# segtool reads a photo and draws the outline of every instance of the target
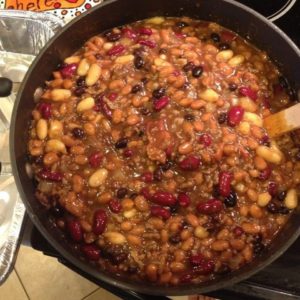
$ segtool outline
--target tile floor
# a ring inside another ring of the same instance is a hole
[[[0,288],[0,299],[3,300],[86,300],[121,300],[119,298],[101,288],[62,265],[56,259],[44,255],[40,252],[26,246],[21,245],[14,269],[4,284]],[[200,296],[192,296],[188,297],[172,297],[172,300],[213,300],[212,298]]]
[[[93,283],[78,275],[61,264],[54,258],[48,257],[33,249],[26,246],[21,246],[14,269],[5,283],[0,288],[0,299],[7,300],[62,300],[118,300],[119,298],[103,290]]]

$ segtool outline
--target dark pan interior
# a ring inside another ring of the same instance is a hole
[[[75,256],[72,248],[65,240],[62,233],[53,228],[46,213],[34,198],[34,187],[32,182],[25,172],[27,136],[26,132],[34,104],[33,95],[36,88],[43,85],[44,81],[50,77],[51,73],[64,58],[70,55],[81,46],[90,37],[107,29],[137,20],[159,15],[172,16],[180,16],[184,15],[200,19],[214,21],[237,32],[254,43],[258,47],[266,51],[279,66],[296,90],[300,89],[300,64],[299,51],[293,43],[277,28],[255,12],[248,9],[233,1],[211,0],[115,0],[109,1],[90,10],[70,23],[46,45],[32,65],[23,83],[14,108],[10,136],[10,148],[14,174],[17,186],[31,219],[46,238],[66,259],[79,268],[97,279],[123,288],[150,294],[171,295],[183,295],[200,293],[218,289],[244,279],[250,276],[268,264],[284,252],[298,236],[300,232],[300,213],[299,209],[292,215],[288,223],[267,251],[259,258],[247,266],[238,271],[221,278],[205,284],[194,286],[166,287],[154,287],[147,283],[136,283],[107,274],[101,273],[92,266]]]

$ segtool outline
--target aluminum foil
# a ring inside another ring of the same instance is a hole
[[[13,266],[20,241],[20,235],[25,214],[25,208],[18,194],[10,168],[9,145],[9,125],[12,109],[18,88],[35,56],[46,43],[65,23],[59,18],[49,13],[37,13],[26,11],[0,10],[0,76],[7,77],[13,81],[13,91],[11,95],[5,98],[0,98],[0,160],[2,168],[0,175],[0,285],[4,282],[13,268]]]

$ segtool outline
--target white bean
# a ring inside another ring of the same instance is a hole
[[[245,112],[243,116],[243,121],[245,121],[255,125],[259,127],[262,127],[263,126],[263,122],[262,118],[258,115],[254,113],[250,112]]]
[[[298,203],[298,198],[296,189],[290,189],[287,193],[287,194],[284,200],[284,205],[289,209],[293,209],[297,207]]]
[[[80,76],[85,76],[87,74],[90,67],[90,64],[89,64],[87,59],[85,58],[81,60],[78,66],[77,70],[77,74]]]
[[[88,71],[86,78],[86,84],[87,86],[91,86],[95,84],[97,82],[100,77],[101,73],[101,67],[97,64],[95,63],[91,65]]]
[[[107,232],[102,235],[107,239],[107,240],[113,244],[123,244],[127,241],[126,240],[125,236],[118,232],[116,232],[110,231],[112,232]]]
[[[257,203],[260,207],[264,207],[267,206],[270,201],[271,201],[272,197],[268,192],[264,192],[266,193],[262,193],[258,195],[258,198]]]
[[[63,142],[57,139],[50,139],[52,140],[48,140],[45,147],[45,151],[48,153],[49,152],[63,153],[63,154],[67,153],[65,145]]]
[[[52,120],[50,121],[49,132],[49,137],[52,139],[57,138],[63,135],[63,123],[61,121],[57,120]]]
[[[75,63],[79,63],[80,59],[81,59],[80,56],[69,56],[71,57],[67,57],[64,61],[64,63],[69,64]]]
[[[131,55],[126,55],[117,57],[115,61],[117,63],[123,64],[131,62],[134,60],[134,56],[130,54]]]
[[[47,137],[48,129],[47,121],[45,119],[41,119],[37,122],[36,129],[37,135],[40,140],[42,140],[46,138]]]
[[[231,58],[228,62],[229,65],[233,67],[235,67],[243,63],[245,59],[246,58],[242,55],[235,55],[235,56]]]
[[[207,89],[203,92],[199,94],[200,98],[206,101],[210,102],[214,102],[218,100],[219,98],[219,94],[212,89],[209,88]]]
[[[98,187],[105,182],[106,179],[108,175],[108,171],[104,168],[99,168],[101,169],[96,170],[90,177],[88,181],[89,186],[94,187],[94,188]]]
[[[150,24],[154,24],[158,25],[164,22],[165,18],[163,17],[153,17],[148,19],[147,18],[146,23]]]
[[[54,89],[50,92],[51,98],[52,100],[58,102],[62,102],[68,100],[71,96],[71,91],[67,89]]]
[[[95,102],[94,98],[90,97],[88,97],[80,101],[77,105],[77,112],[81,112],[92,109],[94,107],[95,103]]]
[[[256,154],[261,157],[267,161],[275,164],[279,164],[281,161],[283,157],[281,152],[275,150],[275,149],[265,146],[261,145],[262,146],[258,146],[256,150]]]
[[[232,58],[233,56],[233,51],[231,50],[222,50],[224,51],[220,51],[216,56],[216,60],[219,62],[225,62]]]

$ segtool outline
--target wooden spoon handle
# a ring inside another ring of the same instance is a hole
[[[300,128],[300,103],[297,104],[292,106],[286,109],[274,114],[267,117],[263,120],[264,126],[266,129],[270,137],[275,137],[287,132]]]

